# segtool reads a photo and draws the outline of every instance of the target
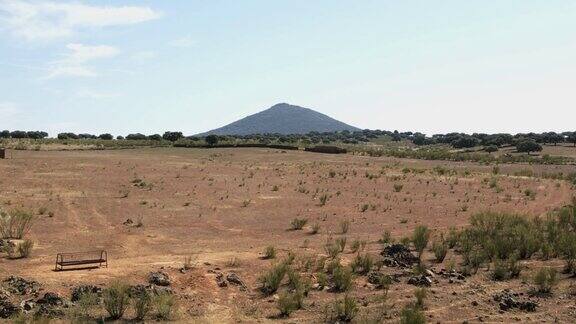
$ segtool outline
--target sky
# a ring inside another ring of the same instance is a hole
[[[576,131],[576,1],[550,0],[496,0],[474,1],[450,0],[367,0],[355,1],[333,0],[107,0],[82,1],[54,0],[0,0],[0,130],[46,130],[53,136],[60,132],[124,135],[137,132],[148,134],[178,131],[191,135],[218,127],[282,102],[311,108],[360,128],[422,132],[428,134],[452,132],[511,132]]]

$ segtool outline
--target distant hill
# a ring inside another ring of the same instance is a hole
[[[328,132],[348,130],[351,131],[358,131],[360,129],[334,119],[328,116],[310,109],[283,103],[275,105],[268,109],[263,111],[246,117],[227,125],[199,135],[202,136],[214,134],[217,135],[245,135],[270,133],[289,134],[305,134],[313,131],[320,132]]]

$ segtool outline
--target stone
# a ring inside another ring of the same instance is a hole
[[[17,294],[25,295],[37,293],[40,287],[37,281],[29,281],[20,277],[15,276],[11,276],[3,281],[7,284],[9,292]]]
[[[166,273],[158,271],[159,272],[152,272],[149,274],[148,281],[151,285],[152,284],[160,286],[168,286],[172,283],[171,282],[168,275]]]
[[[409,278],[407,283],[410,284],[417,286],[421,286],[430,287],[432,283],[432,279],[431,278],[424,275],[421,275],[417,276],[413,276]]]
[[[10,301],[6,300],[0,300],[0,318],[4,318],[4,319],[12,317],[15,314],[19,311],[18,307],[11,303]]]
[[[39,304],[44,304],[54,306],[60,306],[64,304],[63,298],[61,297],[56,293],[50,292],[46,292],[43,297],[35,301]]]

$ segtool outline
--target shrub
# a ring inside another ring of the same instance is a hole
[[[22,242],[18,244],[17,248],[20,258],[27,258],[30,254],[32,250],[34,245],[33,241],[27,239]]]
[[[358,312],[359,308],[354,298],[350,297],[351,296],[346,295],[343,299],[335,301],[333,306],[335,319],[337,323],[339,321],[344,322],[351,322],[356,316]]]
[[[173,318],[175,310],[176,302],[175,296],[173,294],[166,292],[154,296],[153,301],[154,307],[156,311],[156,315],[159,320],[169,320]]]
[[[441,242],[434,242],[432,247],[436,260],[438,263],[442,263],[446,256],[448,251],[448,247],[446,243],[443,241],[439,241]]]
[[[294,230],[300,230],[306,225],[307,221],[307,219],[303,218],[294,218],[291,222],[291,229]]]
[[[554,268],[550,268],[542,268],[538,270],[534,277],[534,282],[538,288],[538,292],[543,293],[551,293],[552,289],[558,282],[558,277],[557,272]]]
[[[128,292],[128,286],[119,282],[113,282],[108,288],[104,290],[103,297],[104,306],[110,317],[112,320],[120,319],[123,315],[129,304],[130,299]]]
[[[346,234],[349,230],[350,225],[350,221],[346,220],[342,220],[339,225],[340,227],[340,233],[342,234]]]
[[[148,292],[144,291],[134,296],[133,301],[133,305],[135,312],[137,321],[138,320],[143,320],[147,315],[150,311],[152,306],[152,300],[150,295]]]
[[[283,292],[280,295],[277,302],[277,307],[280,311],[280,315],[284,317],[288,317],[292,312],[298,309],[301,303],[302,302],[298,300],[300,296],[296,293]]]
[[[424,304],[427,294],[427,290],[424,288],[417,288],[414,293],[416,300],[415,306],[421,309],[424,308]]]
[[[392,239],[390,231],[386,231],[388,230],[384,231],[379,242],[383,244],[387,244],[392,242]]]
[[[400,318],[400,323],[403,324],[424,324],[426,323],[426,319],[424,313],[419,309],[411,306],[407,306],[401,311]]]
[[[367,274],[371,269],[373,264],[373,260],[371,256],[368,254],[361,255],[359,253],[352,262],[351,265],[352,270],[356,273],[361,274]]]
[[[328,195],[324,194],[325,195],[320,196],[319,201],[320,199],[320,206],[324,206],[327,203],[328,199]]]
[[[492,274],[492,278],[497,281],[501,281],[519,277],[521,270],[521,268],[516,258],[512,257],[507,260],[496,260],[494,265],[494,269]]]
[[[345,237],[338,237],[335,242],[336,244],[339,248],[340,252],[343,252],[345,248],[347,240],[347,238]]]
[[[348,267],[343,266],[338,264],[332,271],[332,277],[334,286],[334,290],[340,292],[348,291],[352,286],[352,281],[353,277],[352,270]]]
[[[403,185],[401,184],[394,184],[393,186],[394,192],[399,192],[403,189]]]
[[[100,301],[98,296],[99,295],[91,291],[89,291],[80,294],[77,301],[75,302],[75,306],[72,310],[73,317],[76,317],[81,319],[88,318],[93,308],[98,305]]]
[[[263,258],[266,259],[274,259],[276,255],[276,250],[274,246],[267,246],[264,252]]]
[[[334,259],[338,256],[341,251],[340,246],[337,244],[333,242],[327,242],[324,247],[325,251],[328,255],[330,258]]]
[[[320,227],[321,227],[319,223],[314,223],[311,228],[310,234],[314,235],[318,233],[319,233]]]
[[[327,287],[329,283],[328,278],[326,274],[322,272],[318,272],[316,276],[318,285],[322,288]]]
[[[350,247],[351,252],[354,253],[364,250],[364,249],[366,245],[366,241],[355,239],[352,243]]]
[[[10,213],[7,213],[1,210],[0,211],[0,231],[2,238],[7,239],[11,238],[16,239],[22,239],[29,231],[32,225],[35,218],[33,214],[20,210],[16,210]]]
[[[420,259],[423,251],[426,247],[427,246],[430,235],[430,231],[429,230],[426,226],[420,225],[415,228],[412,238],[412,244],[413,242],[415,248],[418,253]]]
[[[287,271],[287,267],[286,263],[282,262],[273,266],[263,275],[259,279],[261,286],[260,290],[266,295],[270,295],[277,291]]]

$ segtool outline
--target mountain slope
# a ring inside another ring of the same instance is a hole
[[[201,136],[213,134],[218,135],[243,135],[273,133],[288,134],[305,134],[314,131],[321,132],[344,131],[342,130],[356,131],[360,129],[341,122],[311,109],[305,108],[284,103],[280,103],[275,105],[268,109],[258,113],[249,116],[227,125],[202,134]]]

